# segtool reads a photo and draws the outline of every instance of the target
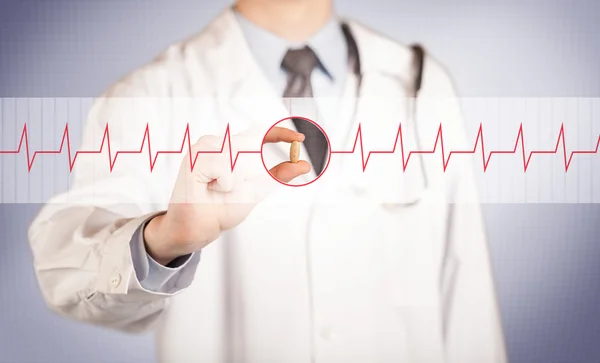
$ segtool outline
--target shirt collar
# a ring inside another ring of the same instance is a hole
[[[260,66],[271,79],[279,75],[281,68],[281,63],[288,49],[296,49],[301,48],[307,45],[314,51],[328,76],[334,81],[344,77],[339,73],[347,71],[347,45],[339,23],[336,18],[332,17],[318,32],[306,41],[297,43],[291,42],[276,35],[263,28],[256,25],[247,19],[238,12],[233,11],[244,34],[252,53]]]

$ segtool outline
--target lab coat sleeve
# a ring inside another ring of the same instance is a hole
[[[442,302],[443,334],[447,363],[501,363],[506,362],[506,352],[499,309],[482,213],[477,192],[472,155],[457,154],[452,156],[446,173],[449,202],[447,221],[446,241],[440,273],[440,286]],[[423,85],[424,95],[433,96],[436,114],[433,119],[443,123],[444,131],[444,141],[447,150],[472,150],[474,140],[467,141],[466,132],[459,101],[452,82],[446,71],[433,60],[429,58]]]
[[[30,226],[29,240],[34,259],[34,267],[39,286],[47,305],[60,315],[80,321],[128,332],[141,332],[152,328],[168,304],[169,297],[186,289],[192,282],[200,256],[196,254],[187,262],[184,273],[175,274],[168,279],[169,288],[164,292],[149,291],[143,287],[136,276],[132,255],[132,239],[141,225],[149,218],[166,207],[172,186],[168,178],[168,161],[158,162],[151,173],[146,154],[134,155],[121,154],[115,159],[116,150],[141,150],[148,152],[142,138],[148,124],[156,131],[168,132],[168,118],[166,108],[156,109],[157,99],[148,97],[147,89],[159,90],[164,89],[161,66],[156,71],[142,69],[121,80],[92,105],[84,127],[81,150],[100,150],[100,152],[79,154],[74,165],[72,185],[68,192],[56,196],[47,202]],[[152,139],[152,147],[170,149],[167,136]],[[106,123],[110,123],[110,132],[106,132]]]
[[[136,277],[140,284],[143,288],[150,291],[171,294],[177,293],[181,289],[177,285],[177,281],[184,275],[195,274],[195,267],[199,258],[196,254],[201,254],[199,252],[180,257],[171,262],[168,266],[164,266],[155,261],[146,251],[143,235],[144,229],[151,219],[151,217],[138,227],[131,240],[130,245],[132,260]]]

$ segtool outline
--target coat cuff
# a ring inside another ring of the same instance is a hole
[[[154,213],[119,223],[118,229],[107,241],[104,247],[99,276],[96,287],[97,291],[104,293],[122,295],[137,295],[141,298],[146,297],[151,300],[158,296],[169,296],[180,292],[189,287],[193,281],[200,258],[200,253],[198,252],[176,259],[169,267],[163,266],[154,261],[146,252],[143,237],[143,229],[149,221],[160,213]]]

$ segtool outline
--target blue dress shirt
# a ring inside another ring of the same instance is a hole
[[[311,76],[311,81],[314,97],[341,97],[348,71],[347,45],[342,31],[339,22],[333,17],[315,34],[304,42],[296,43],[288,41],[254,24],[235,10],[236,19],[246,39],[247,44],[259,67],[263,70],[264,74],[279,94],[283,95],[287,81],[287,75],[280,65],[288,49],[297,49],[308,45],[314,51],[318,58],[321,66],[314,70]],[[179,273],[188,266],[193,269],[200,259],[200,251],[175,260],[168,266],[163,266],[156,262],[146,253],[143,234],[147,220],[137,230],[133,236],[130,245],[132,259],[136,275],[142,287],[147,290],[160,293],[174,293],[178,290],[176,282]]]
[[[246,39],[248,45],[255,59],[267,78],[275,88],[278,94],[283,94],[287,81],[287,75],[280,65],[288,49],[298,49],[307,45],[314,51],[322,66],[317,68],[311,76],[311,81],[314,97],[341,97],[348,68],[348,56],[347,45],[339,23],[333,16],[316,34],[304,42],[295,43],[286,40],[254,24],[237,12],[234,12]]]

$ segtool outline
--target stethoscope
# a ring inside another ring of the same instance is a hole
[[[417,101],[422,84],[425,54],[423,47],[418,44],[413,44],[410,46],[412,54],[411,75],[411,82],[403,87],[408,90],[407,105],[407,114],[414,124],[416,147],[422,151],[417,120]],[[357,111],[359,107],[358,102],[361,97],[364,74],[361,68],[360,57],[357,44],[348,24],[343,22],[341,26],[348,48],[349,67],[357,79],[355,105],[354,103],[353,123],[357,116]],[[427,189],[429,185],[422,153],[419,153],[420,165],[424,188]]]

